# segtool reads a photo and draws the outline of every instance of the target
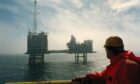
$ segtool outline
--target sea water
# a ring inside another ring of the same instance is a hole
[[[88,54],[88,60],[87,64],[83,64],[83,60],[84,59],[80,58],[80,61],[77,65],[75,62],[74,54],[56,53],[54,54],[45,54],[45,63],[41,65],[32,65],[32,66],[28,64],[28,62],[29,56],[24,54],[22,55],[0,55],[0,83],[9,82],[26,81],[39,81],[56,80],[70,80],[75,77],[80,76],[84,76],[87,72],[92,71],[99,71],[103,70],[106,66],[107,65],[109,64],[109,60],[107,59],[105,54],[96,53]]]

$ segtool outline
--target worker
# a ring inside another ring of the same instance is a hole
[[[88,73],[85,77],[81,77],[73,79],[72,80],[72,84],[140,84],[140,57],[135,56],[131,51],[128,51],[124,50],[124,46],[123,42],[121,38],[117,36],[113,36],[109,37],[106,41],[104,46],[107,56],[107,57],[110,61],[110,64],[101,72]]]

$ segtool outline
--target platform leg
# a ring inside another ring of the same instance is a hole
[[[39,55],[35,54],[30,54],[29,57],[29,64],[40,64],[44,63],[44,54],[37,54]]]

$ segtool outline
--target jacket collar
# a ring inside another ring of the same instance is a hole
[[[120,53],[120,54],[112,56],[111,60],[110,58],[110,63],[113,64],[120,60],[122,58],[122,54],[124,53]]]
[[[110,63],[113,64],[122,59],[125,59],[131,57],[133,53],[130,51],[125,51],[123,52],[122,52],[117,55],[112,56],[111,60],[110,58]]]
[[[110,63],[113,64],[122,59],[131,59],[136,61],[140,61],[140,57],[136,57],[131,51],[127,50],[128,51],[125,51],[121,53],[120,53],[117,55],[112,56],[111,60],[110,58]]]

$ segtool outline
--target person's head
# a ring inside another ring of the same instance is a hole
[[[124,51],[124,46],[123,41],[120,37],[116,36],[111,36],[108,38],[107,39],[104,46],[106,50],[107,55],[107,59],[108,57],[110,60],[111,56],[116,55]]]

